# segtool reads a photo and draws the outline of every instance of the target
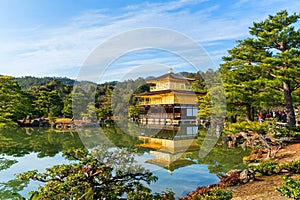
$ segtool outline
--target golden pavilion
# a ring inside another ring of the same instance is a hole
[[[139,117],[139,121],[143,124],[154,124],[177,125],[180,123],[196,123],[196,117],[198,113],[198,108],[197,97],[201,95],[205,95],[205,93],[198,93],[191,90],[191,83],[196,79],[188,78],[184,77],[173,72],[172,67],[169,72],[169,73],[155,78],[147,79],[146,81],[150,86],[150,91],[146,92],[136,95],[140,100]]]

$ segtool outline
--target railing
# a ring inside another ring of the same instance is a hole
[[[168,119],[179,118],[181,117],[181,113],[173,113],[175,114],[171,113],[150,113],[152,114],[148,114],[142,115],[141,113],[140,118],[158,119]]]
[[[150,105],[151,104],[150,101],[143,101],[145,102],[141,102],[138,104],[143,105]]]
[[[153,100],[155,101],[143,101],[138,104],[143,105],[154,105],[169,104],[174,104],[174,100],[155,100],[157,101]]]
[[[150,86],[150,91],[154,91],[165,90],[169,89],[174,90],[183,90],[190,91],[191,89],[191,87],[187,85],[185,86],[159,86],[161,87],[157,86]]]

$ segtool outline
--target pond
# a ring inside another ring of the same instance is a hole
[[[134,149],[139,148],[135,152],[135,158],[143,167],[152,171],[154,175],[158,177],[158,181],[149,185],[153,192],[160,192],[171,188],[178,198],[184,195],[200,186],[216,183],[219,181],[217,174],[224,173],[233,168],[243,168],[242,161],[242,157],[250,153],[239,148],[229,148],[223,147],[218,142],[204,158],[199,154],[203,141],[207,139],[205,130],[200,129],[196,126],[168,126],[152,127],[148,126],[144,127],[127,126],[126,130],[122,127],[115,124],[111,124],[101,128],[97,128],[77,130],[59,130],[39,128],[18,128],[6,130],[0,130],[0,199],[15,199],[16,194],[20,194],[24,197],[28,197],[28,192],[37,189],[39,182],[27,181],[19,181],[15,179],[15,174],[36,169],[40,171],[57,164],[69,163],[64,157],[61,152],[73,148],[81,148],[85,147],[90,149],[100,145],[105,145],[111,148],[116,147],[125,147],[129,149]]]

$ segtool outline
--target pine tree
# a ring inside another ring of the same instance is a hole
[[[0,128],[5,127],[5,128],[16,125],[17,118],[18,119],[19,119],[23,118],[26,114],[28,110],[28,106],[27,102],[28,102],[24,93],[13,78],[8,76],[0,76]]]
[[[227,88],[231,94],[235,92],[243,103],[247,103],[251,106],[259,103],[268,101],[276,104],[280,98],[276,91],[280,91],[283,96],[285,106],[287,114],[287,120],[289,125],[295,125],[296,120],[295,115],[292,96],[292,92],[299,88],[300,84],[300,65],[299,61],[300,51],[300,31],[295,29],[293,24],[296,23],[300,15],[296,14],[288,15],[286,10],[278,12],[275,16],[270,16],[262,22],[254,23],[250,30],[251,37],[238,42],[238,45],[229,51],[229,56],[223,58],[225,62],[221,67],[221,74],[225,77],[224,81],[227,85]],[[235,86],[240,87],[236,90],[231,89]],[[272,98],[271,102],[269,98]]]

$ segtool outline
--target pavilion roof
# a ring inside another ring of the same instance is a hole
[[[170,80],[185,81],[192,82],[196,80],[196,79],[191,78],[187,78],[181,75],[173,73],[174,72],[170,72],[168,73],[158,77],[152,78],[146,80],[147,83],[151,83],[161,80]]]

